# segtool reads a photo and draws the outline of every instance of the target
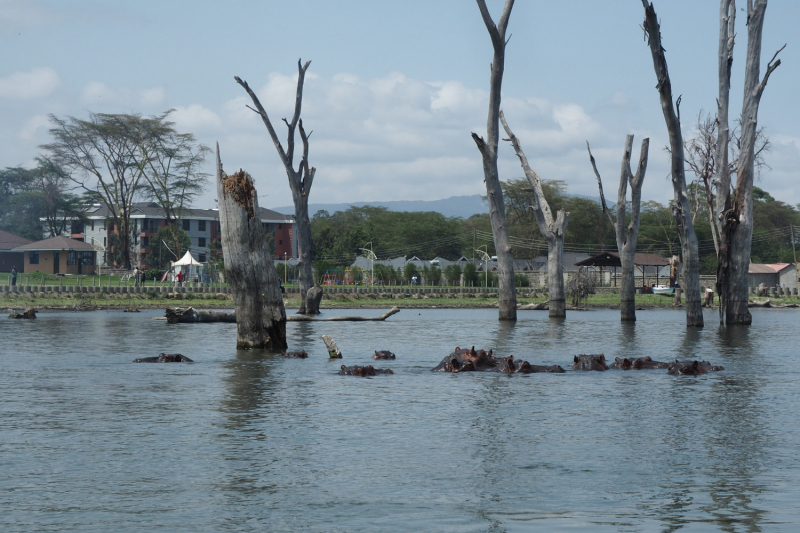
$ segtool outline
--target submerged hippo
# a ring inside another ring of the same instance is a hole
[[[608,368],[618,368],[624,370],[637,369],[635,370],[644,369],[661,369],[668,368],[668,364],[663,362],[653,360],[648,356],[630,359],[626,358],[620,359],[618,356],[615,360]]]
[[[674,375],[694,375],[705,374],[711,371],[717,371],[724,370],[724,367],[716,365],[712,365],[706,361],[688,360],[682,361],[676,360],[675,362],[668,365],[668,373]]]
[[[375,351],[372,359],[379,360],[390,360],[388,359],[394,360],[396,356],[391,351],[385,350]]]
[[[484,370],[494,368],[500,362],[497,358],[493,356],[493,350],[486,351],[482,349],[476,351],[473,345],[470,349],[462,349],[457,346],[451,356],[452,357],[456,357],[460,362],[471,361],[477,370]]]
[[[307,351],[303,350],[301,351],[283,351],[281,352],[281,356],[287,358],[300,358],[304,359],[308,357]]]
[[[371,365],[363,366],[353,366],[349,367],[342,365],[338,375],[350,375],[363,377],[374,376],[380,374],[393,374],[394,372],[390,369],[379,369],[375,368]]]
[[[162,363],[185,362],[194,362],[193,360],[181,354],[168,354],[162,353],[156,357],[151,357],[136,359],[132,361],[135,363]]]
[[[603,371],[608,370],[604,354],[583,354],[574,356],[574,363],[572,368],[575,370],[586,370]]]
[[[471,360],[462,361],[452,354],[447,356],[435,367],[431,371],[449,372],[456,373],[470,371],[476,371],[474,364]]]
[[[516,369],[515,372],[524,374],[533,373],[565,373],[565,370],[561,366],[557,365],[546,366],[540,365],[533,365],[526,361],[521,360],[515,362]]]

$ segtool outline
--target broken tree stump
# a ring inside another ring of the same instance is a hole
[[[229,177],[223,170],[217,145],[216,172],[222,247],[225,260],[225,278],[230,286],[236,311],[235,320],[237,324],[237,348],[244,349],[255,348],[286,349],[286,315],[278,276],[268,247],[260,216],[256,190],[251,176],[242,170]]]
[[[327,335],[322,335],[322,339],[326,346],[328,352],[331,359],[338,359],[343,357],[341,352],[338,348],[334,339]]]
[[[16,319],[36,319],[36,312],[35,308],[26,308],[23,313],[17,313],[12,310],[9,315],[9,318]]]

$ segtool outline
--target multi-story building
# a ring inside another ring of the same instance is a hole
[[[132,242],[132,260],[135,267],[147,268],[150,254],[168,254],[169,251],[160,246],[154,238],[159,229],[168,223],[164,211],[157,203],[141,202],[134,204],[131,212]],[[191,240],[190,251],[199,262],[207,262],[211,251],[211,243],[220,239],[221,232],[218,209],[186,209],[179,223]],[[71,237],[92,244],[98,251],[98,264],[106,266],[111,237],[116,231],[109,209],[104,205],[95,205],[86,214],[87,221],[83,226],[73,225]],[[266,232],[274,238],[275,259],[296,258],[297,250],[296,233],[294,229],[294,217],[259,207],[260,218]]]

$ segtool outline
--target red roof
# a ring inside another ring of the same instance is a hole
[[[9,250],[16,247],[27,244],[32,242],[31,240],[15,235],[5,231],[0,230],[0,250]]]
[[[57,236],[16,247],[13,251],[24,251],[28,250],[41,251],[64,251],[68,250],[89,251],[93,251],[96,249],[90,244],[70,238],[61,236]]]
[[[748,273],[751,274],[773,274],[778,273],[792,264],[788,263],[766,264],[758,264],[750,263]]]

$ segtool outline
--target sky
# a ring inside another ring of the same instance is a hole
[[[239,76],[255,89],[285,145],[286,129],[280,119],[292,116],[298,59],[312,61],[306,77],[302,117],[306,130],[312,130],[309,162],[317,169],[309,203],[442,199],[457,195],[485,194],[481,157],[469,133],[485,136],[492,45],[474,0],[335,1],[319,0],[213,2],[202,0],[138,0],[134,2],[0,0],[0,39],[4,56],[0,64],[0,167],[33,166],[41,145],[50,141],[48,116],[87,118],[89,113],[136,113],[151,117],[172,108],[176,129],[211,147],[218,141],[224,168],[230,172],[243,168],[255,178],[260,206],[274,207],[292,204],[285,172],[261,119],[246,107],[250,99],[233,78]],[[641,26],[644,15],[641,0],[517,0],[511,15],[501,105],[533,168],[542,178],[563,180],[571,193],[597,197],[597,186],[585,146],[589,140],[607,191],[616,191],[625,136],[634,133],[634,165],[642,138],[651,138],[650,158],[642,198],[665,203],[671,199],[666,128],[660,106],[651,57]],[[773,146],[757,185],[788,204],[800,204],[800,111],[796,99],[800,80],[800,44],[795,24],[800,18],[800,1],[770,0],[764,26],[762,72],[777,48],[787,45],[762,97],[759,120]],[[712,0],[656,0],[674,95],[682,95],[681,115],[684,138],[692,137],[699,112],[716,112],[719,2]],[[730,117],[740,115],[747,32],[739,0]],[[498,155],[501,180],[524,176],[511,146],[502,142]],[[215,188],[210,185],[194,206],[214,208]],[[496,21],[502,9],[502,0],[486,0]],[[214,172],[210,157],[205,171]]]

